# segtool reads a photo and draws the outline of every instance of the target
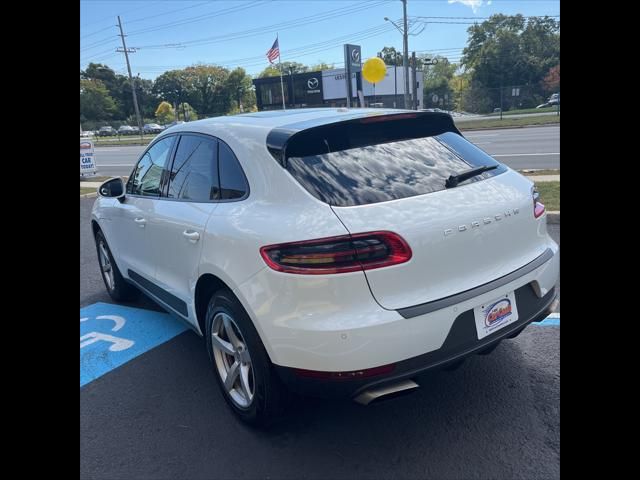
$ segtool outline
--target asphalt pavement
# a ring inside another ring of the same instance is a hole
[[[509,129],[487,130],[467,131],[462,133],[466,138],[501,162],[514,169],[560,169],[560,129],[559,125],[550,126],[532,127]]]
[[[533,325],[527,327],[517,339],[503,341],[491,355],[472,357],[454,372],[436,371],[418,376],[419,389],[410,395],[364,408],[349,401],[333,401],[299,398],[285,419],[269,431],[252,430],[236,420],[229,410],[215,382],[201,338],[189,330],[180,334],[80,388],[80,474],[82,479],[313,479],[317,478],[552,479],[559,478],[559,336],[560,327]],[[89,222],[92,199],[80,199],[80,307],[102,302],[111,303],[101,280]],[[161,310],[144,298],[130,305],[138,308]],[[549,225],[550,234],[559,242],[559,225]]]
[[[462,132],[466,138],[502,162],[515,169],[539,169],[560,168],[560,126],[550,126],[504,129],[469,131]],[[95,157],[99,175],[118,176],[128,176],[137,160],[146,147],[142,146],[116,146],[112,147],[95,147]]]

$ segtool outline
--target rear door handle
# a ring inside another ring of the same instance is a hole
[[[136,217],[138,218],[134,218],[134,222],[137,223],[140,228],[144,228],[146,223],[146,219],[141,217]]]
[[[195,243],[199,240],[200,236],[201,235],[197,232],[193,231],[187,231],[187,230],[183,232],[183,236],[188,239],[191,243]]]

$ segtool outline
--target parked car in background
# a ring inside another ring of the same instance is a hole
[[[133,127],[132,127],[128,125],[123,125],[117,130],[118,135],[132,135],[136,133]]]
[[[166,125],[165,129],[171,128],[172,127],[176,125],[180,125],[186,123],[183,121],[174,121],[167,125]]]
[[[152,123],[150,124],[145,124],[143,128],[143,132],[146,134],[154,134],[159,133],[163,131],[163,127],[162,127],[156,123]]]
[[[113,136],[118,134],[114,128],[110,126],[104,126],[100,128],[98,132],[98,136],[102,137],[103,136]]]
[[[319,108],[253,113],[206,119],[168,129],[156,137],[140,157],[126,183],[119,177],[101,184],[91,215],[100,269],[107,291],[115,301],[128,301],[141,291],[203,336],[214,376],[229,406],[244,422],[266,423],[286,407],[287,389],[316,396],[349,397],[364,405],[384,396],[416,388],[415,375],[430,369],[459,366],[468,355],[490,353],[503,339],[515,337],[532,322],[546,318],[556,304],[560,249],[548,234],[545,208],[533,182],[467,141],[447,113],[396,110]],[[464,376],[458,376],[460,393],[465,393]],[[496,363],[516,360],[502,354]]]
[[[560,100],[559,93],[554,93],[556,94],[552,94],[546,102],[537,106],[536,108],[538,109],[552,106],[556,106],[560,104]]]

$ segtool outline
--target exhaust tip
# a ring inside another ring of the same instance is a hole
[[[407,379],[394,383],[372,388],[365,391],[356,396],[353,400],[357,403],[367,406],[374,402],[378,402],[382,400],[386,400],[410,393],[420,386],[412,380]]]

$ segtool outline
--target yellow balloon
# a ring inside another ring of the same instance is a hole
[[[369,59],[363,64],[362,71],[362,75],[364,79],[371,83],[378,83],[384,79],[386,72],[386,66],[383,60],[378,57],[374,57]]]

